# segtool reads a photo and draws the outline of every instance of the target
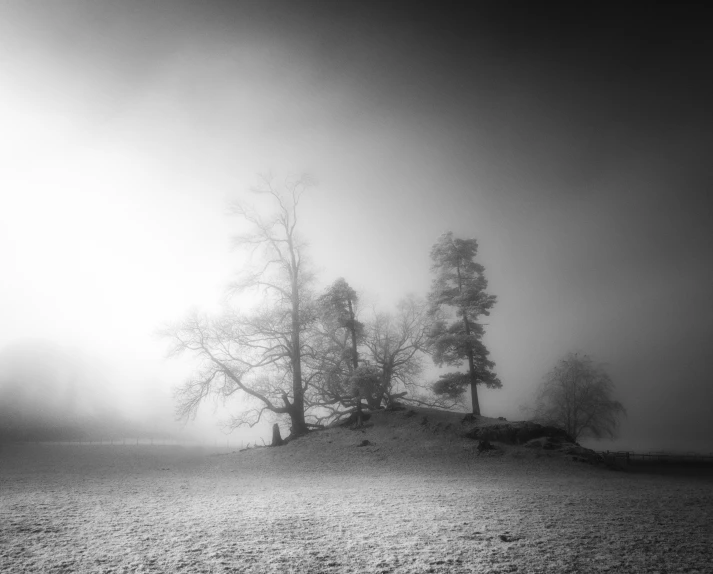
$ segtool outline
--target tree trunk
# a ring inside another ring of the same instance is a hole
[[[475,370],[474,356],[472,348],[470,348],[467,353],[468,357],[469,371],[470,385],[472,404],[472,414],[480,416],[480,411],[479,402],[477,392],[477,378]],[[471,332],[469,321],[468,320],[467,311],[464,307],[462,310],[464,326],[466,336],[470,336]],[[460,266],[457,267],[458,288],[460,294],[462,291],[462,282],[460,270]]]
[[[349,328],[351,336],[352,350],[352,364],[355,371],[358,367],[358,353],[357,346],[356,323],[351,299],[348,299],[348,309],[350,318]]]
[[[281,436],[279,427],[277,423],[274,423],[272,431],[272,439],[271,446],[275,447],[278,446],[283,446],[284,442]]]
[[[481,415],[480,410],[477,389],[477,375],[475,369],[474,355],[471,348],[468,352],[469,375],[470,381],[470,386],[472,401],[472,411],[474,415]],[[470,326],[465,312],[463,317],[466,335],[470,335]]]
[[[355,371],[358,367],[358,356],[354,313],[351,299],[346,300],[348,301],[349,321],[349,330],[351,335],[352,351],[352,366]],[[361,426],[363,421],[361,394],[361,389],[359,388],[356,396],[357,422],[358,426]]]
[[[293,407],[289,413],[291,421],[291,436],[295,437],[304,435],[308,433],[308,427],[306,426],[304,414],[304,400],[301,387],[299,393],[295,392],[295,399],[293,403]]]
[[[300,326],[299,319],[299,292],[297,282],[296,271],[294,271],[292,281],[292,295],[291,355],[293,391],[293,400],[290,415],[292,425],[291,432],[291,436],[295,437],[307,434],[308,429],[305,423],[304,408],[304,396],[302,384],[301,361]]]
[[[480,411],[479,401],[477,391],[477,380],[475,370],[474,360],[472,351],[468,353],[470,376],[470,386],[472,402],[472,413],[479,416],[481,414]]]
[[[366,398],[367,405],[371,410],[375,410],[381,408],[381,404],[383,399],[383,393],[377,393],[373,395],[367,395]]]
[[[363,422],[363,412],[361,398],[361,389],[359,388],[356,395],[356,408],[357,426],[362,426]]]
[[[307,434],[309,430],[305,422],[304,410],[296,407],[294,402],[289,405],[287,412],[290,418],[290,434],[288,438],[295,438]]]

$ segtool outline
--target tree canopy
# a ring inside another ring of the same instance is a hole
[[[533,418],[539,422],[561,427],[576,440],[586,435],[598,439],[605,437],[614,438],[618,427],[619,418],[627,412],[622,404],[612,398],[614,385],[610,377],[602,367],[595,364],[589,356],[570,353],[555,366],[544,378],[537,391]]]
[[[267,216],[252,206],[242,203],[231,204],[232,212],[248,225],[248,231],[235,237],[234,244],[260,256],[257,267],[244,271],[241,277],[230,286],[230,293],[235,294],[257,289],[263,296],[262,304],[248,313],[229,308],[217,317],[193,314],[179,324],[165,330],[164,335],[172,340],[172,353],[189,352],[200,361],[195,375],[176,390],[178,415],[183,418],[194,416],[201,402],[210,395],[225,399],[240,392],[255,404],[255,408],[245,411],[233,421],[235,426],[256,424],[265,411],[290,416],[292,437],[307,433],[308,427],[305,418],[305,390],[310,381],[303,375],[304,349],[302,337],[313,318],[309,303],[308,284],[311,278],[304,268],[304,246],[297,233],[297,212],[301,195],[311,182],[306,178],[285,181],[282,188],[275,187],[271,177],[263,177],[260,185],[251,191],[270,199],[275,211]]]
[[[339,278],[325,290],[323,294],[316,299],[314,307],[316,320],[310,329],[309,338],[310,353],[309,364],[314,374],[308,399],[311,405],[321,410],[321,415],[316,415],[319,422],[347,415],[353,412],[361,413],[361,401],[365,390],[359,382],[361,375],[359,347],[363,339],[364,325],[357,319],[359,298],[356,292],[343,278]]]
[[[412,295],[403,298],[396,306],[395,312],[372,311],[363,321],[358,318],[360,312],[359,294],[342,277],[331,284],[316,301],[316,320],[309,338],[313,352],[308,362],[315,373],[306,401],[324,410],[320,421],[352,415],[358,420],[364,400],[369,409],[398,408],[398,399],[409,403],[451,409],[457,402],[447,397],[434,397],[429,387],[421,381],[425,357],[428,353],[427,339],[430,323],[427,302]]]
[[[364,343],[370,362],[379,369],[381,382],[378,396],[374,397],[377,403],[386,402],[385,406],[392,406],[394,399],[404,400],[411,403],[444,408],[452,408],[456,402],[445,397],[435,397],[421,380],[428,349],[428,336],[431,324],[426,300],[413,296],[407,296],[398,302],[395,313],[382,312],[376,313],[372,320],[367,322]]]

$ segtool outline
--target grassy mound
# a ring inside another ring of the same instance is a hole
[[[311,466],[319,468],[369,467],[375,465],[396,465],[406,468],[417,468],[472,465],[484,459],[514,459],[547,462],[576,460],[582,462],[600,463],[600,457],[593,452],[576,445],[561,432],[565,439],[558,435],[553,438],[553,429],[526,422],[508,422],[501,418],[477,416],[428,408],[415,407],[397,411],[374,411],[362,425],[335,425],[292,440],[282,447],[249,449],[253,451],[271,451],[263,456],[277,463],[293,464],[306,468]]]

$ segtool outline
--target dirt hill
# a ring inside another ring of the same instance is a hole
[[[486,459],[519,460],[539,464],[558,463],[603,465],[603,460],[593,451],[579,446],[561,430],[542,426],[529,422],[510,422],[503,419],[457,413],[426,408],[409,407],[404,410],[372,412],[362,426],[350,425],[338,425],[292,440],[280,447],[264,447],[244,450],[240,453],[251,459],[258,457],[263,460],[331,470],[349,467],[368,467],[374,465],[397,465],[402,468],[421,469],[432,466],[473,464]]]

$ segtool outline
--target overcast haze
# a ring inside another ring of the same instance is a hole
[[[162,323],[179,319],[192,307],[215,309],[241,260],[228,246],[238,221],[225,216],[227,201],[242,196],[267,169],[281,176],[309,172],[320,182],[303,199],[301,229],[322,286],[341,276],[385,311],[405,294],[425,294],[430,286],[429,249],[443,231],[477,238],[491,293],[498,296],[485,336],[504,389],[481,392],[483,414],[517,419],[536,382],[568,351],[581,351],[606,364],[628,413],[618,443],[601,442],[598,447],[713,451],[711,352],[713,348],[713,238],[710,203],[713,126],[710,108],[711,38],[698,15],[682,9],[652,8],[645,19],[622,11],[495,8],[423,8],[404,3],[234,2],[34,1],[0,0],[0,262],[0,343],[6,358],[42,340],[101,363],[106,376],[92,378],[125,398],[121,405],[142,405],[182,380],[188,364],[164,359],[166,345],[153,334]]]

